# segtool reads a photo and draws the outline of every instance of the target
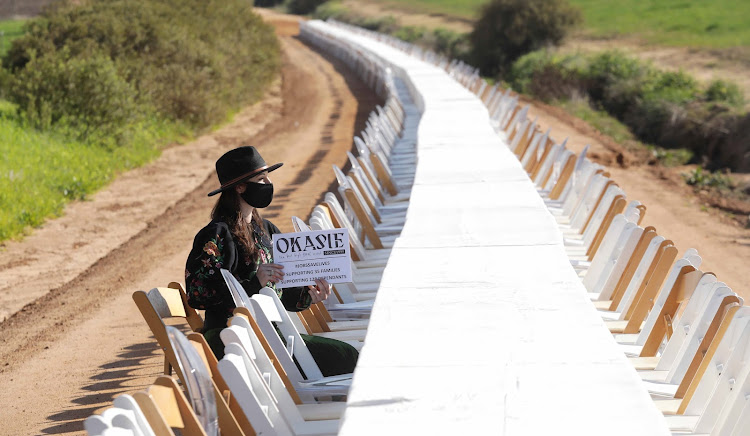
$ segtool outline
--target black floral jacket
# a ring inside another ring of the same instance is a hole
[[[242,285],[248,295],[257,294],[264,285],[275,289],[272,283],[261,284],[256,275],[257,266],[262,263],[272,263],[271,235],[282,232],[268,220],[263,220],[266,237],[262,237],[258,231],[252,232],[258,249],[258,259],[254,262],[245,255],[245,251],[241,245],[235,244],[233,236],[225,222],[214,220],[198,232],[194,240],[193,246],[186,263],[185,280],[189,306],[198,309],[205,309],[205,322],[204,331],[214,328],[224,328],[235,306],[230,293],[220,272],[221,268],[229,270]],[[311,298],[305,287],[276,289],[276,292],[288,311],[300,311],[308,308],[311,303]]]

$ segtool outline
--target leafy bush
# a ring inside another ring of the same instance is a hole
[[[100,54],[89,57],[81,56],[65,59],[67,51],[63,50],[60,57],[48,56],[40,58],[32,58],[10,81],[10,97],[24,109],[27,120],[35,127],[48,130],[52,125],[61,124],[71,127],[80,140],[96,135],[99,140],[120,144],[123,131],[139,119],[139,109],[136,104],[136,90],[117,74],[116,67],[108,57]]]
[[[323,4],[329,0],[287,0],[286,5],[288,13],[296,14],[305,15],[313,13],[317,7]]]
[[[15,39],[2,60],[4,68],[0,69],[0,88],[14,103],[0,100],[0,204],[0,241],[17,236],[60,212],[67,201],[84,198],[112,179],[118,172],[138,166],[157,156],[160,148],[225,120],[230,113],[260,98],[266,86],[279,72],[279,47],[273,29],[252,12],[252,3],[244,0],[72,0],[56,3],[39,17],[28,21],[21,36]]]
[[[580,10],[572,6],[565,0],[492,0],[482,8],[469,39],[472,47],[471,58],[473,65],[479,67],[483,75],[492,76],[507,72],[515,60],[526,54],[549,45],[558,44],[570,29],[582,21]]]
[[[393,36],[401,40],[406,42],[413,43],[423,38],[427,31],[424,27],[418,26],[405,26],[401,27],[393,33]]]
[[[711,82],[706,90],[705,95],[706,100],[712,102],[723,103],[735,107],[742,107],[744,104],[744,96],[737,84],[719,79]]]
[[[59,73],[53,65],[76,63],[77,59],[94,58],[101,66],[108,57],[113,67],[99,77],[110,85],[91,84],[92,90],[99,86],[106,88],[120,80],[126,82],[135,92],[134,100],[143,108],[152,108],[163,117],[185,123],[199,129],[224,120],[231,111],[256,99],[277,71],[279,63],[278,44],[272,29],[253,13],[251,3],[240,0],[93,0],[85,2],[63,1],[45,12],[41,18],[29,21],[25,35],[15,40],[2,64],[18,77],[39,75],[26,69],[46,65],[45,74],[52,74],[49,78],[39,77],[38,82],[59,80]],[[11,94],[23,110],[29,113],[46,109],[28,106],[34,99],[22,98],[26,91],[17,79],[14,84],[22,88]],[[71,103],[84,101],[86,97],[72,95],[78,92],[87,92],[86,88],[74,87],[65,89],[65,96]],[[100,113],[102,124],[115,124],[120,121],[115,110]],[[60,101],[61,96],[35,95],[38,101]],[[73,113],[66,117],[50,117],[51,122],[78,116]],[[52,87],[41,87],[37,92],[52,92]],[[104,121],[108,115],[116,115],[112,120]]]
[[[577,55],[555,56],[542,49],[518,58],[507,76],[512,87],[546,101],[563,100],[579,96],[586,97],[595,109],[603,109],[628,127],[640,141],[653,144],[662,149],[679,149],[685,152],[661,153],[660,160],[676,165],[691,159],[691,155],[713,169],[727,167],[739,172],[750,169],[750,115],[739,113],[741,94],[736,85],[718,80],[705,86],[684,72],[659,71],[650,64],[615,51],[586,56]]]
[[[352,23],[351,18],[349,14],[349,10],[339,2],[335,1],[327,1],[316,8],[312,15],[315,19],[325,20],[332,19],[348,23]]]
[[[705,170],[701,167],[698,167],[688,173],[683,174],[683,177],[686,183],[697,188],[710,188],[727,189],[731,188],[732,182],[730,177],[717,171],[712,172]]]

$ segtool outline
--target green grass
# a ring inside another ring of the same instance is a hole
[[[0,241],[21,236],[30,228],[41,225],[47,218],[57,216],[61,213],[65,204],[71,200],[84,199],[113,179],[118,173],[146,163],[159,154],[162,144],[180,137],[186,132],[176,125],[158,124],[144,125],[137,131],[131,145],[110,150],[94,145],[73,141],[56,132],[40,132],[28,127],[15,116],[15,108],[7,102],[0,100],[0,186]]]
[[[487,2],[486,0],[369,0],[372,2],[395,7],[399,9],[414,12],[443,15],[470,20],[476,20],[480,6]]]
[[[608,37],[624,35],[635,35],[655,43],[667,45],[712,48],[750,47],[750,1],[744,0],[601,0],[568,0],[573,4],[578,6],[582,9],[585,21],[584,28],[595,36]],[[472,20],[476,19],[479,8],[487,0],[369,0],[373,2],[391,6],[408,11],[444,15]]]
[[[723,48],[750,46],[750,3],[746,0],[623,0],[616,1],[591,0],[570,0],[571,3],[581,7],[585,20],[585,26],[599,36],[611,36],[635,34],[655,43],[680,46]]]
[[[618,143],[622,144],[628,141],[635,141],[636,139],[628,127],[621,123],[604,111],[594,110],[586,100],[582,99],[571,100],[556,102],[556,105],[562,107],[567,112],[585,121],[602,133],[612,138]]]
[[[23,35],[23,27],[27,20],[25,19],[19,19],[17,20],[10,20],[0,21],[0,56],[4,56],[10,47],[12,40]]]

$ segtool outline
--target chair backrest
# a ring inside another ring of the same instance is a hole
[[[358,158],[354,156],[351,152],[346,152],[351,166],[351,171],[356,173],[360,181],[369,194],[375,201],[376,207],[382,207],[385,196],[382,191],[382,188],[378,182],[375,175],[369,172],[369,170],[362,164]]]
[[[688,372],[689,366],[698,352],[702,358],[705,351],[700,349],[701,344],[709,345],[726,313],[726,305],[736,304],[738,308],[742,304],[742,300],[729,287],[718,287],[710,297],[703,312],[691,332],[687,335],[674,359],[674,363],[669,369],[666,381],[670,383],[681,383]],[[664,364],[663,368],[668,367]]]
[[[609,185],[615,183],[605,175],[600,173],[594,175],[591,181],[586,187],[580,198],[578,203],[571,212],[570,219],[570,228],[577,229],[582,232],[583,228]]]
[[[156,436],[143,413],[130,395],[125,394],[117,397],[114,402],[113,407],[105,409],[98,415],[93,415],[84,420],[84,428],[89,436]]]
[[[598,278],[601,272],[605,267],[606,263],[602,263],[602,258],[609,258],[618,243],[624,243],[623,234],[631,231],[635,226],[633,222],[623,212],[613,217],[602,239],[601,248],[591,259],[591,266],[587,272],[586,277],[583,282],[588,291],[592,292],[593,285]]]
[[[582,235],[583,237],[584,246],[589,247],[598,231],[605,222],[605,219],[613,204],[617,200],[618,196],[624,198],[625,195],[623,190],[619,186],[612,184],[607,187],[604,194],[594,210],[589,220],[584,226]]]
[[[275,291],[269,288],[262,288],[259,293],[250,297],[253,301],[257,302],[259,307],[270,321],[274,322],[276,326],[287,343],[287,349],[290,355],[295,357],[303,371],[306,379],[311,380],[321,379],[323,376],[318,366],[291,320],[288,313],[279,299]]]
[[[293,428],[297,425],[302,424],[304,420],[278,375],[271,364],[270,370],[261,369],[259,365],[262,356],[256,354],[252,346],[249,342],[251,340],[248,336],[245,343],[235,342],[226,342],[225,347],[227,354],[233,354],[242,357],[248,372],[248,377],[257,377],[259,382],[264,384],[264,387],[271,393],[270,397],[276,404],[279,410],[289,427]],[[254,335],[254,332],[245,330],[250,335]]]
[[[144,391],[137,392],[132,395],[157,436],[166,435],[174,435],[171,429],[178,429],[183,436],[206,436],[198,418],[184,395],[174,379],[168,376],[161,376]]]
[[[257,435],[293,435],[284,420],[270,392],[258,377],[254,377],[252,364],[246,356],[231,353],[227,353],[218,363],[220,373],[232,390],[233,399],[238,402],[248,421],[252,423]],[[231,347],[232,351],[237,351],[235,347]]]
[[[626,319],[627,310],[633,303],[636,299],[638,293],[645,285],[646,278],[653,269],[658,261],[661,251],[668,246],[671,246],[671,242],[659,235],[655,235],[651,240],[634,273],[623,294],[616,311],[622,314],[621,319]]]
[[[310,231],[311,229],[302,219],[296,216],[292,216],[291,218],[293,226],[296,232],[299,232]]]
[[[549,128],[546,133],[535,132],[533,137],[527,149],[521,159],[521,163],[524,169],[528,172],[530,167],[536,162],[536,157],[538,156],[537,151],[541,144],[545,144],[550,132]]]
[[[637,316],[634,312],[631,324],[642,323],[643,327],[636,341],[637,344],[642,344],[641,356],[655,356],[663,344],[664,339],[670,337],[679,310],[692,296],[703,278],[704,273],[699,270],[686,259],[682,258],[675,262],[659,290],[654,291],[651,284],[652,292],[644,292],[639,301],[636,310],[640,312]],[[651,310],[643,323],[642,315],[646,310]],[[706,280],[710,282],[711,278],[707,276]]]
[[[607,274],[602,274],[594,285],[594,287],[599,293],[599,300],[603,301],[612,300],[612,295],[623,276],[643,235],[645,229],[633,223],[628,223],[625,230],[621,235],[608,257],[609,261],[613,263]],[[598,251],[594,259],[600,255]]]
[[[724,283],[717,282],[716,277],[710,273],[704,273],[697,269],[693,274],[696,275],[701,274],[700,278],[685,306],[681,313],[672,320],[673,327],[666,346],[662,352],[659,363],[656,368],[660,370],[669,370],[675,361],[683,343],[688,340],[690,336],[695,334],[698,329],[700,317],[708,310],[709,299],[721,288],[725,287]],[[658,314],[658,310],[654,315],[655,318]]]
[[[146,418],[134,398],[130,395],[126,394],[122,394],[115,398],[113,402],[113,407],[131,412],[137,426],[143,436],[151,436],[155,435]],[[113,425],[120,426],[119,418],[113,418],[112,421]],[[126,424],[124,421],[122,425]]]
[[[337,199],[332,193],[327,193],[324,198],[327,205],[332,213],[332,217],[349,229],[350,240],[359,241],[354,243],[353,247],[357,252],[359,260],[366,260],[367,257],[364,245],[365,242],[364,235],[369,239],[371,244],[376,248],[383,248],[382,243],[376,233],[371,223],[361,221],[355,216],[354,220],[350,220],[350,215],[346,213]],[[340,193],[345,196],[346,204],[356,203],[356,200],[346,196],[345,192]]]
[[[184,375],[182,380],[194,412],[198,417],[202,427],[208,436],[219,436],[217,407],[215,398],[213,382],[209,371],[195,349],[184,335],[176,327],[168,326],[166,328],[169,340],[176,355],[177,365],[180,369],[179,373]]]
[[[225,282],[229,290],[233,300],[235,307],[248,307],[250,301],[249,297],[242,286],[236,278],[227,270],[222,268],[220,271]]]
[[[194,332],[203,328],[203,320],[194,309],[189,307],[187,303],[187,297],[179,284],[175,283],[170,283],[168,288],[154,288],[147,292],[139,290],[133,293],[132,297],[147,324],[165,355],[164,374],[170,374],[172,369],[176,364],[176,358],[167,336],[165,319],[183,319]]]
[[[717,384],[735,347],[743,340],[750,341],[750,307],[740,307],[734,315],[728,328],[715,345],[715,350],[710,354],[710,358],[701,363],[700,376],[697,383],[692,384],[683,398],[677,413],[698,416],[703,415],[706,407],[716,391]]]
[[[735,431],[743,409],[747,407],[747,397],[750,386],[750,331],[750,324],[746,324],[739,339],[729,353],[725,363],[720,363],[714,368],[708,368],[701,379],[708,377],[707,388],[713,388],[711,395],[703,407],[695,429],[696,433],[699,432],[722,436],[738,436],[747,432],[747,428],[744,428],[744,433]]]
[[[675,262],[674,261],[677,256],[677,249],[667,239],[658,252],[641,285],[632,299],[632,304],[624,312],[623,319],[627,319],[628,323],[623,332],[628,333],[636,333],[640,331],[644,320],[650,315],[649,311],[656,310],[660,314],[656,323],[651,329],[652,334],[663,331],[666,335],[665,325],[661,321],[670,318],[674,318],[676,309],[673,304],[679,305],[694,290],[696,282],[700,275],[690,276],[691,282],[685,276],[698,268],[685,259]],[[661,310],[657,308],[658,301],[670,300],[669,304],[663,303]],[[661,296],[666,294],[672,298],[663,297],[666,300],[658,300]],[[648,338],[643,349],[647,348]],[[681,264],[682,260],[687,264]]]

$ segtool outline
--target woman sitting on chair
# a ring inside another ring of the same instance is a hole
[[[274,224],[260,217],[258,209],[267,207],[272,201],[274,188],[268,177],[269,173],[279,168],[283,163],[268,166],[253,146],[243,146],[226,153],[216,161],[216,169],[221,186],[207,195],[221,194],[213,209],[210,223],[198,232],[186,264],[186,285],[189,305],[197,309],[205,309],[204,336],[218,358],[223,356],[223,344],[219,336],[220,331],[225,328],[235,306],[229,290],[220,272],[222,268],[231,272],[249,295],[257,294],[263,286],[275,288],[275,283],[284,277],[283,266],[272,263],[272,235],[281,232]],[[337,340],[306,335],[301,335],[322,372],[326,376],[353,372],[358,356],[356,349],[348,344]],[[280,299],[288,311],[303,311],[313,304],[325,300],[330,294],[330,285],[323,279],[318,279],[315,286],[275,289]]]

